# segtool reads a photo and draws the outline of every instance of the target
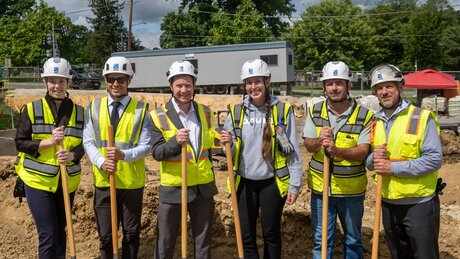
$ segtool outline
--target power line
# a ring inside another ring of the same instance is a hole
[[[274,18],[297,19],[318,19],[341,18],[354,17],[379,16],[388,15],[399,14],[410,13],[416,11],[415,8],[414,10],[400,11],[389,12],[375,13],[349,14],[351,15],[325,15],[309,16],[305,17],[299,16],[285,16],[267,15],[263,15],[264,18]],[[220,11],[216,12],[204,11],[194,10],[194,12],[206,14],[217,14],[217,13],[229,16],[253,16],[249,14],[241,14],[222,12]],[[451,4],[450,7],[460,6],[460,4]]]
[[[415,35],[408,35],[400,34],[398,35],[368,35],[346,36],[338,36],[334,35],[318,36],[308,36],[306,37],[302,36],[302,38],[319,39],[326,39],[332,37],[335,39],[359,39],[376,37],[377,38],[407,38],[414,37],[418,38],[431,37],[442,37],[453,38],[460,37],[460,35],[452,34],[437,34]],[[191,39],[196,38],[194,39],[211,38],[230,38],[237,37],[243,39],[266,39],[268,36],[242,36],[218,35],[214,36],[210,35],[201,35],[203,36],[195,35],[170,35],[166,34],[165,36],[172,37],[171,41],[172,40],[183,40],[184,38]],[[281,40],[281,37],[272,37],[272,38]]]

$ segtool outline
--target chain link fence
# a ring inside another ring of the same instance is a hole
[[[41,74],[43,71],[42,67],[2,67],[0,70],[0,80],[5,79],[3,80],[8,80],[12,82],[41,82]],[[84,72],[88,74],[94,78],[102,78],[102,68],[98,67],[94,65],[90,65],[86,65],[78,66],[72,66],[72,70],[76,72]]]

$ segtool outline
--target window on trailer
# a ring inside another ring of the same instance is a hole
[[[198,60],[196,59],[186,59],[186,61],[189,61],[194,67],[194,68],[198,70]]]
[[[135,63],[131,63],[132,68],[134,73],[136,73],[136,64]]]
[[[274,66],[278,65],[278,55],[262,55],[261,54],[260,59],[264,61],[270,66]]]

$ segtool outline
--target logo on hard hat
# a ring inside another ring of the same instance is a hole
[[[54,67],[54,72],[55,74],[59,74],[59,67]]]
[[[377,80],[379,81],[383,80],[382,74],[377,74]]]
[[[119,69],[119,64],[114,64],[113,66],[113,70],[116,71],[120,70]]]
[[[333,70],[333,76],[338,76],[338,70]]]
[[[180,70],[179,68],[180,72],[184,72],[184,67],[182,66],[180,66]]]
[[[253,74],[254,73],[252,68],[249,68],[248,70],[248,74]]]

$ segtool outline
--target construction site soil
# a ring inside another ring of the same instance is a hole
[[[0,132],[0,258],[37,258],[38,240],[35,226],[26,202],[19,203],[17,198],[13,198],[13,190],[16,178],[14,171],[15,149],[13,139],[15,130]],[[443,131],[441,136],[443,148],[443,166],[439,173],[447,185],[441,198],[441,227],[439,239],[441,258],[460,258],[459,246],[460,242],[460,180],[458,176],[460,165],[460,138],[450,131]],[[311,258],[312,241],[310,204],[310,193],[305,184],[306,172],[310,156],[302,146],[304,173],[304,185],[299,198],[295,204],[285,207],[282,220],[282,235],[283,245],[282,258]],[[82,160],[82,180],[76,194],[72,212],[77,258],[98,258],[99,246],[95,215],[93,209],[93,187],[90,160],[85,156]],[[219,165],[226,164],[215,160],[215,176],[219,194],[215,197],[216,207],[213,225],[212,258],[238,258],[231,201],[225,187],[227,171]],[[156,233],[156,216],[158,207],[159,165],[150,155],[146,158],[147,170],[147,180],[144,195],[144,204],[142,216],[142,226],[139,258],[152,258]],[[363,220],[363,236],[366,259],[371,257],[375,194],[375,185],[372,179],[373,172],[369,172],[369,182],[365,202],[365,212]],[[45,90],[27,90],[15,90],[12,96],[5,98],[4,102],[17,112],[23,104],[42,97]],[[226,104],[234,104],[242,100],[242,95],[224,96],[198,95],[194,98],[199,102],[208,105],[214,110],[226,109]],[[307,97],[280,97],[281,100],[293,104],[296,115],[299,135],[304,123],[304,107]],[[70,91],[70,97],[77,103],[86,107],[93,98],[104,96],[106,92],[101,91]],[[170,96],[166,94],[130,93],[132,97],[149,103],[151,109],[166,102]],[[380,226],[379,258],[390,258],[383,231],[383,226]],[[343,258],[342,231],[339,227],[333,258]],[[174,258],[180,258],[180,235],[177,240],[176,250]],[[261,255],[263,243],[260,229],[258,229],[258,242]],[[189,228],[188,251],[193,251],[191,234]],[[193,258],[190,252],[188,258]]]

